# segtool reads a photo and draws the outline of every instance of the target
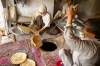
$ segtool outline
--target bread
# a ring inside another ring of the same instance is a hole
[[[36,66],[35,62],[34,61],[30,59],[26,59],[23,63],[20,64],[20,66]]]
[[[18,25],[18,28],[23,32],[27,34],[30,34],[31,32],[34,33],[37,31],[35,28],[26,27],[21,25]]]
[[[80,30],[83,28],[80,26],[75,27]]]
[[[21,26],[23,25],[18,25],[18,28],[24,32],[24,33],[29,34],[30,34],[31,31],[30,31],[29,27]]]
[[[78,33],[84,35],[84,32],[80,32]]]
[[[25,61],[26,60],[27,54],[25,53],[15,53],[15,55],[14,53],[10,59],[11,63],[14,64],[19,64]]]
[[[82,34],[78,35],[82,38],[84,38],[84,35]]]
[[[73,26],[77,26],[77,24],[73,23],[72,24]]]

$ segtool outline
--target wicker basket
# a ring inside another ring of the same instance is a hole
[[[33,35],[31,38],[31,43],[35,45],[33,46],[37,46],[35,47],[39,48],[43,45],[42,42],[42,41],[38,35]]]

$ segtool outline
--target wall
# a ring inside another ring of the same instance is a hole
[[[56,14],[58,10],[62,10],[63,5],[66,3],[66,0],[60,0],[62,1],[58,0],[57,1],[55,0],[54,7],[54,16]]]
[[[100,0],[95,0],[94,6],[92,11],[91,14],[92,15],[100,14]]]
[[[82,0],[80,0],[78,7],[78,13],[84,13],[85,5],[86,5],[86,1]]]
[[[86,14],[90,16],[92,16],[96,14],[100,14],[100,0],[87,0],[84,11],[85,13]]]
[[[1,0],[0,1],[0,28],[4,28],[4,20],[2,12],[3,12],[3,7],[1,1]]]
[[[75,4],[79,3],[78,13],[83,13],[84,12],[84,8],[85,8],[86,1],[82,0],[73,0],[74,6]],[[54,16],[55,14],[58,10],[62,10],[63,5],[65,4],[67,0],[61,0],[61,3],[60,0],[58,0],[54,5]],[[78,1],[79,1],[80,2],[78,2]]]
[[[21,4],[22,3],[20,3],[16,5],[17,7],[18,15],[27,16],[32,17],[36,12],[37,10],[38,12],[38,7],[42,4],[46,5],[48,9],[47,9],[51,14],[53,17],[54,4],[54,0],[25,0],[27,1],[26,4],[26,6],[25,4],[23,8]],[[3,10],[3,6],[1,2],[1,0],[0,0],[0,28],[4,28],[4,25],[5,21],[2,14]],[[13,0],[6,0],[7,2],[8,7],[9,6],[14,5]],[[5,8],[6,3],[4,6]],[[2,0],[3,1],[5,0]]]
[[[95,0],[87,0],[84,11],[84,13],[90,16],[91,16],[92,11],[94,6]]]
[[[73,0],[75,4],[75,2],[78,3],[75,1],[79,1],[78,12],[78,13],[82,13],[88,15],[88,16],[92,16],[96,14],[100,14],[100,0]],[[54,16],[55,14],[58,10],[62,10],[62,6],[66,3],[66,0],[61,0],[61,3],[60,0],[58,0],[58,2],[54,4]]]
[[[26,0],[26,4],[25,4],[23,8],[21,4],[22,3],[17,4],[17,9],[18,15],[31,17],[38,11],[38,7],[43,4],[47,6],[48,13],[49,11],[53,17],[54,4],[54,0]],[[9,1],[11,2],[12,0]]]

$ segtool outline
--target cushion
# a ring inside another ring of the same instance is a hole
[[[17,19],[16,6],[10,6],[9,9],[10,20],[12,21],[16,21]]]
[[[15,38],[13,34],[10,34],[6,36],[2,36],[1,41],[2,44],[13,42],[15,41]]]
[[[62,62],[63,61],[59,60],[56,62],[56,66],[63,66],[62,63]]]
[[[19,16],[18,18],[18,22],[21,23],[31,23],[31,17]]]

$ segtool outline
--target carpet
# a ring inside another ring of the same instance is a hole
[[[54,51],[52,52],[46,52],[46,53],[41,55],[44,61],[46,66],[56,66],[56,62],[61,59],[59,58],[58,54],[58,51]]]
[[[53,51],[45,51],[42,49],[40,49],[41,55],[43,59],[46,66],[56,66],[56,63],[59,59],[60,61],[60,58],[58,54],[59,49],[61,49],[62,43],[61,38],[62,40],[62,36],[57,37],[56,39],[52,38],[44,39],[44,42],[50,42],[54,43],[57,47],[58,48]],[[48,43],[47,44],[48,46]],[[50,49],[50,46],[49,47]]]
[[[0,46],[0,66],[18,66],[20,65],[15,65],[10,62],[10,57],[15,53],[19,52],[23,52],[27,54],[28,55],[27,58],[34,60],[36,62],[36,66],[44,66],[44,63],[40,55],[40,53],[37,48],[33,47],[35,46],[31,44],[30,41],[31,40],[20,40],[22,41],[18,41],[14,42],[1,45]]]
[[[34,57],[33,59],[35,59],[36,63],[37,63],[37,66],[55,66],[56,63],[60,59],[58,55],[58,51],[53,51],[53,52],[47,52],[45,54],[40,54],[40,51],[36,47],[34,47],[34,45],[31,45],[31,51],[32,51],[32,54],[31,55],[33,55]],[[13,49],[15,50],[15,49],[18,50],[19,47],[21,49],[22,47],[20,45],[22,45],[25,50],[25,46],[28,46],[29,45],[30,46],[30,40],[29,40],[31,38],[32,35],[22,35],[22,36],[18,36],[16,37],[16,42],[8,43],[7,44],[4,44],[3,45],[0,43],[0,49],[2,49],[2,51],[0,50],[1,53],[4,50],[4,52],[3,53],[6,54],[6,52],[10,52],[11,53],[10,50]],[[0,66],[14,66],[14,65],[7,65],[7,61],[6,61],[6,63],[1,61],[2,64],[0,64]],[[9,57],[8,56],[2,56],[2,57],[0,57],[1,60],[5,60],[6,59],[6,60],[9,60]],[[5,51],[6,48],[8,49],[8,51]],[[56,44],[56,41],[53,42]],[[15,51],[12,52],[15,53]],[[45,37],[48,38],[48,37]],[[59,45],[56,45],[59,46]],[[27,50],[30,51],[27,49]],[[0,54],[2,54],[0,53]],[[44,37],[44,36],[43,36]],[[51,37],[51,36],[50,36]],[[59,44],[60,44],[60,43]],[[18,52],[18,51],[17,51]],[[9,55],[9,54],[8,54]],[[3,64],[3,65],[2,65]]]

